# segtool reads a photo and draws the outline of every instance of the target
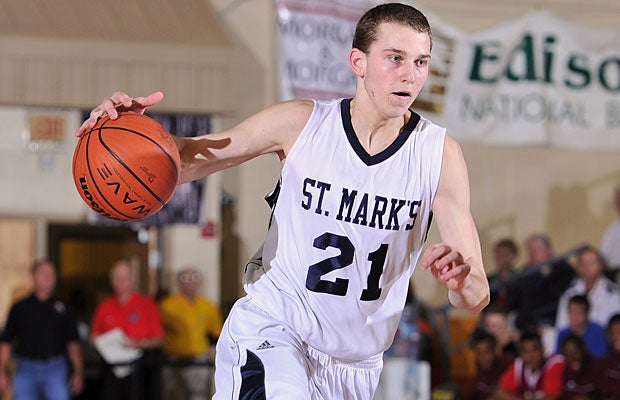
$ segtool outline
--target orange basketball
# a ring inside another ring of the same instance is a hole
[[[179,153],[172,137],[160,124],[148,116],[131,113],[121,113],[118,119],[112,120],[107,116],[99,120],[95,127],[80,138],[74,152],[72,169],[74,182],[79,193],[88,206],[101,215],[113,219],[128,221],[143,219],[159,211],[171,198],[178,182],[180,171],[180,162]]]

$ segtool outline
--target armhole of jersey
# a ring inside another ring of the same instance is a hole
[[[282,168],[282,174],[287,166],[287,160],[292,157],[294,158],[295,155],[299,146],[298,142],[299,143],[306,140],[305,135],[315,123],[319,119],[315,116],[319,113],[320,106],[316,100],[312,100],[313,102],[313,109],[304,127],[299,134],[296,139],[287,155],[284,161]]]
[[[427,240],[430,229],[432,225],[433,215],[433,211],[432,206],[437,193],[441,176],[446,136],[446,129],[437,126],[438,132],[441,136],[438,140],[437,139],[438,143],[434,150],[435,154],[433,155],[433,159],[439,159],[439,165],[435,174],[431,177],[433,190],[430,201],[431,206],[428,217],[425,235],[423,241],[424,244]]]
[[[433,204],[438,190],[440,181],[443,164],[444,150],[446,138],[446,128],[439,128],[439,133],[442,137],[437,141],[439,142],[435,149],[436,155],[435,153],[434,158],[439,160],[438,167],[436,175],[432,177],[433,181],[432,183],[433,187],[433,192],[431,202]]]

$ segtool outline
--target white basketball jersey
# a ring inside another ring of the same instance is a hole
[[[245,288],[254,303],[277,319],[290,326],[309,346],[337,358],[347,360],[362,360],[382,352],[391,344],[404,306],[409,280],[424,243],[432,215],[431,209],[440,176],[445,130],[414,113],[398,137],[388,148],[372,156],[367,153],[357,139],[350,120],[350,99],[315,103],[310,119],[288,154],[282,170],[280,190],[262,253],[262,263],[248,264]]]

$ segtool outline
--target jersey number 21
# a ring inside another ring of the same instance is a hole
[[[308,270],[306,281],[306,288],[315,292],[342,296],[346,295],[348,287],[349,279],[337,278],[333,281],[325,280],[321,279],[322,276],[332,271],[346,267],[352,264],[354,256],[355,248],[348,237],[326,232],[315,239],[313,243],[314,247],[325,251],[328,247],[333,247],[342,251],[339,255],[325,259],[310,266]],[[366,289],[362,290],[360,300],[365,301],[375,300],[379,298],[381,293],[381,288],[379,288],[379,280],[383,270],[387,252],[388,244],[381,244],[378,249],[370,253],[367,259],[371,262],[371,266],[367,281]]]

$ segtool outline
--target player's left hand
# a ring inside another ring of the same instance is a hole
[[[444,243],[440,243],[432,245],[425,250],[421,260],[421,268],[430,271],[435,279],[445,284],[449,290],[458,291],[464,287],[471,270],[471,265],[465,261],[461,253]]]

